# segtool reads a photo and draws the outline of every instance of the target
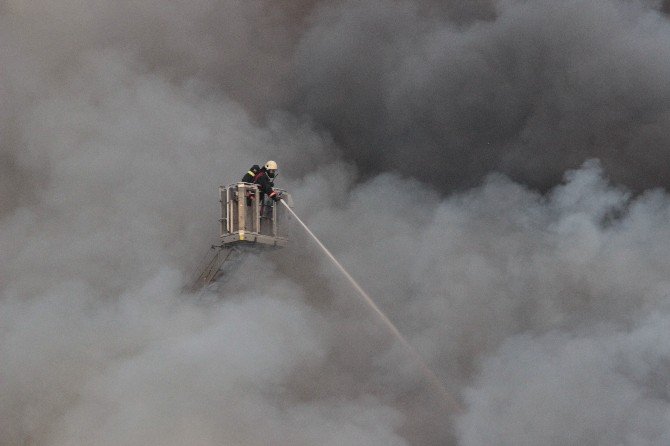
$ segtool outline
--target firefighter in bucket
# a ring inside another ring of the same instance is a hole
[[[260,212],[261,216],[264,216],[265,204],[265,198],[266,196],[276,202],[281,199],[281,192],[274,190],[274,181],[278,174],[277,162],[269,159],[261,169],[258,165],[255,165],[246,173],[242,179],[242,181],[252,183],[258,185],[260,202],[261,203]],[[251,205],[253,194],[248,194],[247,199],[247,205]]]

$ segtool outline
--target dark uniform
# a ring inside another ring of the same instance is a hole
[[[265,199],[266,195],[275,201],[279,201],[281,198],[281,194],[274,190],[274,179],[277,174],[277,163],[273,161],[268,161],[261,169],[258,165],[254,165],[243,177],[241,181],[258,185],[260,204],[261,215],[263,215]],[[246,200],[247,206],[251,206],[253,197],[256,195],[251,191],[247,192]]]
[[[244,182],[249,183],[253,183],[255,177],[261,169],[258,165],[253,165],[247,173],[243,176],[241,181]]]
[[[278,192],[273,189],[274,184],[272,179],[268,174],[264,166],[260,171],[255,177],[253,182],[259,186],[260,195],[261,203],[265,195],[274,200],[275,201],[279,201],[281,198]]]

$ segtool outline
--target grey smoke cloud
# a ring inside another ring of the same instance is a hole
[[[662,259],[667,248],[668,195],[657,189],[633,199],[625,189],[610,186],[597,162],[566,174],[566,183],[542,195],[501,176],[490,176],[483,186],[440,201],[435,192],[423,193],[414,182],[382,176],[355,190],[345,209],[322,209],[311,225],[321,228],[332,224],[331,235],[326,241],[380,303],[454,389],[463,389],[468,412],[458,420],[459,444],[491,444],[493,438],[503,444],[662,444],[666,435],[658,422],[668,410],[665,348],[652,346],[665,336],[658,326],[668,317],[668,271]],[[397,373],[379,377],[396,389],[406,390],[416,383],[398,371],[404,361],[392,350],[377,356],[380,365]],[[349,239],[340,227],[364,232],[369,244]],[[644,362],[626,358],[639,350],[646,351]],[[425,444],[439,444],[439,435],[427,440]],[[377,200],[382,191],[395,199]],[[408,209],[421,210],[418,220]],[[356,225],[358,214],[365,217]]]
[[[667,62],[668,22],[649,3],[600,0],[581,2],[505,1],[495,2],[495,17],[460,24],[423,14],[414,2],[350,2],[344,7],[323,7],[315,16],[315,26],[307,31],[298,46],[296,68],[301,85],[292,108],[310,115],[331,132],[350,158],[367,171],[401,170],[445,189],[475,185],[491,170],[502,171],[523,182],[546,188],[556,183],[567,168],[575,168],[587,159],[598,156],[614,179],[639,189],[668,184],[667,135],[668,93],[665,81],[670,67]],[[489,8],[474,1],[470,8],[485,13]],[[450,2],[462,6],[472,2]]]
[[[462,444],[470,445],[491,444],[527,445],[541,443],[550,445],[579,444],[665,444],[670,438],[666,422],[668,404],[667,381],[660,376],[667,367],[668,352],[664,341],[668,328],[667,314],[654,314],[631,331],[609,326],[599,327],[586,334],[549,333],[539,337],[521,335],[508,339],[495,357],[486,359],[476,390],[472,389],[467,393],[471,412],[460,424]],[[523,429],[509,429],[509,426],[523,426]],[[507,384],[500,386],[502,380]]]
[[[660,15],[661,2],[591,1],[583,2],[258,2],[53,2],[0,2],[0,131],[0,443],[9,445],[122,444],[349,444],[382,445],[489,444],[492,437],[508,444],[666,444],[668,435],[660,421],[668,411],[666,334],[670,200],[662,188],[666,183],[664,159],[667,19]],[[353,273],[467,407],[459,418],[445,412],[397,345],[393,344],[305,237],[294,230],[295,244],[283,251],[249,257],[222,286],[224,298],[183,296],[179,292],[217,232],[216,185],[237,179],[251,162],[280,161],[280,185],[293,191],[298,212]]]

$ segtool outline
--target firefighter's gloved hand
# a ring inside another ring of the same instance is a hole
[[[281,193],[276,193],[272,195],[272,199],[276,202],[280,201],[282,198],[282,197]]]

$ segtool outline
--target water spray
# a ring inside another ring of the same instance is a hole
[[[445,387],[441,381],[437,376],[429,367],[420,355],[415,349],[405,338],[393,323],[379,308],[372,299],[362,288],[348,272],[307,226],[288,205],[282,198],[281,202],[289,211],[335,265],[343,274],[360,295],[363,301],[373,312],[393,336],[405,349],[420,367],[420,369],[424,377],[440,394],[443,397],[449,408],[458,413],[462,413],[463,409],[456,399]]]

